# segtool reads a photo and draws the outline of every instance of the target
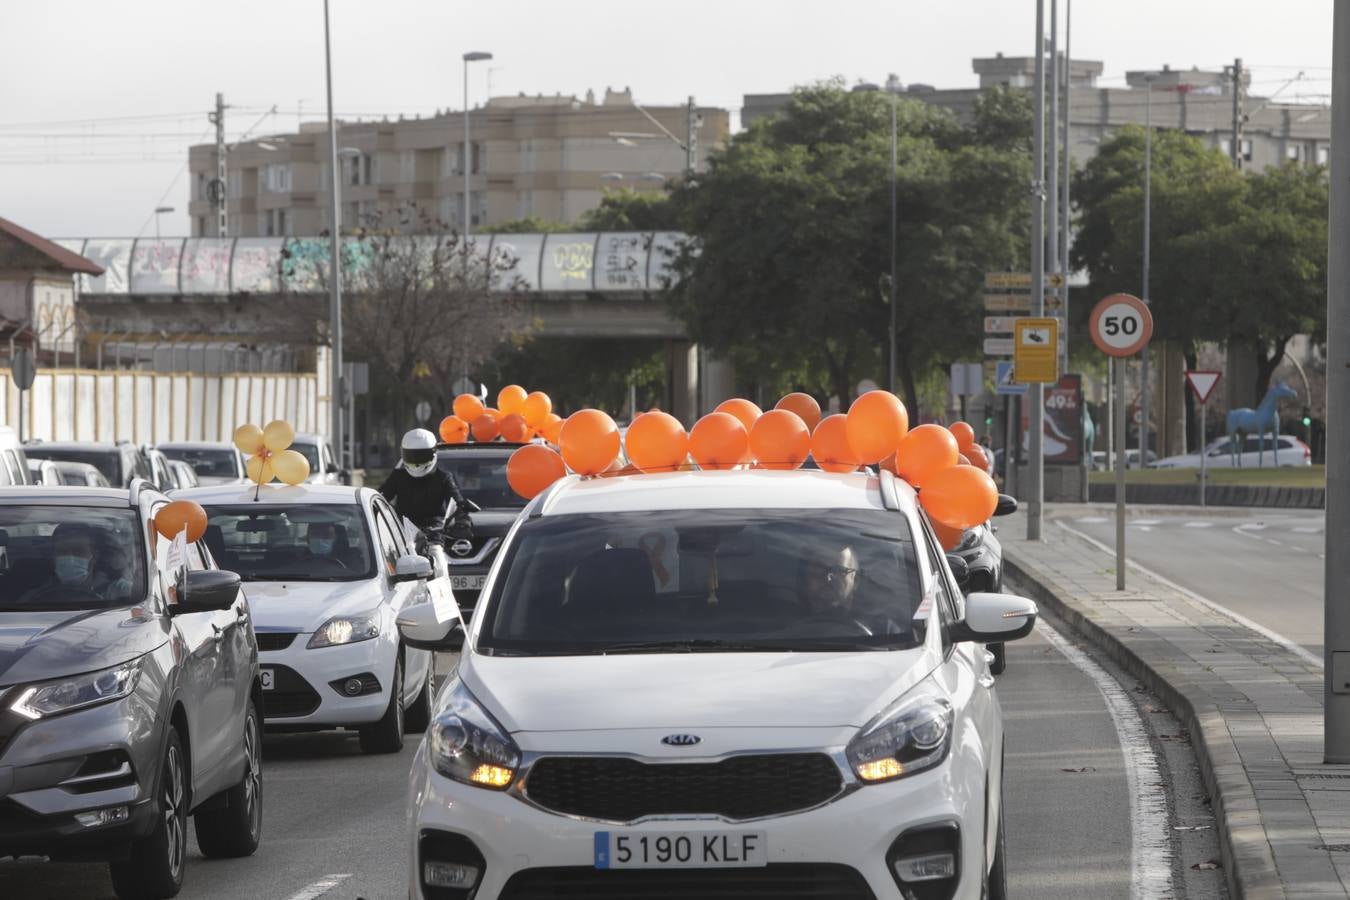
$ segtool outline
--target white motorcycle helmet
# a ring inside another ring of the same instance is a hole
[[[408,431],[404,436],[401,443],[401,458],[404,469],[412,476],[418,478],[431,474],[436,469],[436,437],[428,430],[419,428]]]

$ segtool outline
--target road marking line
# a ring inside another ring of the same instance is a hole
[[[1323,528],[1319,526],[1297,526],[1292,529],[1293,532],[1303,534],[1318,534],[1323,533]]]
[[[1168,835],[1170,826],[1166,789],[1151,741],[1138,710],[1121,685],[1095,661],[1040,619],[1037,629],[1066,659],[1093,681],[1101,694],[1114,725],[1123,757],[1129,797],[1131,826],[1131,898],[1155,898],[1175,895],[1172,873],[1172,848]]]
[[[1127,560],[1127,565],[1144,575],[1184,595],[1189,599],[1225,616],[1273,641],[1296,655],[1309,664],[1319,669],[1324,668],[1324,660],[1288,638],[1246,617],[1212,601],[1133,560]],[[1114,555],[1114,549],[1061,521],[1056,521],[1060,527],[1103,552]]]
[[[1137,519],[1130,523],[1139,526],[1153,526],[1162,524],[1162,520],[1156,519]]]
[[[342,882],[350,878],[352,874],[330,874],[304,888],[291,896],[286,900],[314,900],[336,887]]]
[[[1191,528],[1207,528],[1212,527],[1213,523],[1212,522],[1198,521],[1186,522],[1184,527]]]
[[[1086,524],[1100,524],[1105,523],[1109,520],[1102,517],[1085,517],[1077,519],[1077,521]]]

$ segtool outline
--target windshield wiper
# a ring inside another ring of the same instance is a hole
[[[824,640],[799,641],[781,640],[739,641],[716,639],[687,639],[689,640],[627,642],[602,647],[592,651],[600,654],[680,652],[816,652],[875,650],[889,648],[857,641],[845,640],[834,641]]]

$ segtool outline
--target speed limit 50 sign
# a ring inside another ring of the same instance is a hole
[[[1091,337],[1098,348],[1107,355],[1118,357],[1134,356],[1146,347],[1151,337],[1153,326],[1152,318],[1148,306],[1135,296],[1121,293],[1108,296],[1098,303],[1091,314],[1089,325]]]

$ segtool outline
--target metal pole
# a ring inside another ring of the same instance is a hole
[[[223,94],[218,92],[216,96],[216,105],[213,120],[216,130],[217,187],[216,206],[217,223],[216,236],[222,238],[228,235],[227,219],[226,158],[225,127]],[[327,21],[327,0],[325,0],[325,24]]]
[[[1151,115],[1152,77],[1146,80],[1146,106],[1144,180],[1143,266],[1141,299],[1146,304],[1150,303],[1149,294],[1151,247],[1151,156],[1152,140]],[[1149,446],[1151,383],[1150,378],[1151,346],[1145,346],[1142,352],[1140,372],[1141,412],[1139,443],[1139,465],[1141,469],[1146,465]]]
[[[1014,443],[1016,439],[1016,430],[1014,422],[1014,405],[1012,395],[1006,395],[1004,404],[1005,422],[1004,462],[1003,469],[1005,493],[1014,494],[1013,474],[1015,463]]]
[[[887,82],[890,95],[891,137],[890,180],[891,198],[890,247],[890,282],[889,373],[888,389],[893,393],[897,392],[897,253],[898,225],[897,189],[898,143],[896,112],[896,98],[891,80]]]
[[[465,255],[466,274],[468,265],[467,252],[471,224],[470,217],[471,187],[471,156],[469,98],[468,82],[469,62],[466,56],[463,61],[463,109],[464,131],[464,152],[462,164],[463,172],[463,248]]]
[[[686,155],[686,177],[692,177],[696,166],[696,146],[697,138],[695,97],[688,97],[685,147]]]
[[[1033,179],[1031,204],[1032,296],[1032,311],[1035,316],[1044,316],[1044,274],[1045,253],[1044,216],[1045,188],[1043,180],[1045,169],[1045,93],[1044,0],[1037,0],[1035,54]],[[1028,428],[1030,454],[1026,495],[1028,511],[1027,526],[1027,539],[1033,541],[1041,540],[1044,462],[1043,449],[1044,425],[1044,387],[1039,384],[1030,384],[1028,388],[1029,414]]]
[[[1047,117],[1049,132],[1045,139],[1047,184],[1046,223],[1046,239],[1047,271],[1053,275],[1058,273],[1060,268],[1059,255],[1060,236],[1059,207],[1059,70],[1058,47],[1058,0],[1050,0],[1050,22],[1049,67],[1046,83],[1049,90],[1049,113]]]
[[[331,435],[334,446],[340,449],[343,445],[343,348],[341,302],[341,271],[339,257],[339,246],[341,225],[336,126],[333,115],[331,53],[331,44],[329,34],[329,0],[324,0],[324,22],[327,104],[327,118],[330,142],[331,210],[332,225],[330,235],[330,335],[331,339],[330,384]]]
[[[1107,432],[1106,449],[1104,456],[1107,471],[1114,471],[1115,467],[1114,457],[1115,425],[1115,383],[1117,379],[1117,370],[1115,365],[1108,365],[1107,381],[1107,417],[1106,426]]]
[[[1061,313],[1065,341],[1061,371],[1067,372],[1069,368],[1069,291],[1068,276],[1070,267],[1069,260],[1069,245],[1071,208],[1070,203],[1070,182],[1072,163],[1070,152],[1071,143],[1070,136],[1071,62],[1070,49],[1072,0],[1066,0],[1065,33],[1065,46],[1063,64],[1063,95],[1062,140],[1063,168],[1061,184],[1060,256],[1061,266],[1065,276],[1061,288]]]
[[[1125,381],[1123,370],[1125,364],[1123,359],[1112,357],[1111,367],[1115,375],[1116,398],[1115,403],[1115,449],[1116,551],[1116,590],[1125,591],[1125,515],[1126,505],[1125,476],[1126,472]]]
[[[1328,275],[1326,460],[1339,462],[1350,458],[1350,254],[1346,249],[1350,241],[1350,5],[1335,4],[1333,42],[1331,184]],[[1350,764],[1350,591],[1350,559],[1341,546],[1350,528],[1350,475],[1342,465],[1326,466],[1325,638],[1325,763]]]
[[[1243,118],[1242,107],[1242,58],[1237,58],[1232,69],[1233,80],[1232,89],[1232,116],[1231,153],[1234,168],[1241,169],[1243,161],[1241,146]]]
[[[1201,467],[1200,476],[1200,504],[1203,508],[1206,504],[1207,476],[1206,432],[1207,404],[1202,403],[1200,413],[1200,429],[1201,433],[1200,444]]]

